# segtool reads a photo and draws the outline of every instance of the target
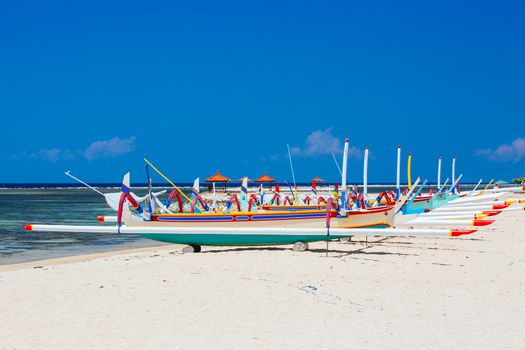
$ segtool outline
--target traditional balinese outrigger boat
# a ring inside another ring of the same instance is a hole
[[[361,234],[385,236],[423,236],[427,237],[446,236],[455,237],[475,232],[475,230],[435,229],[389,229],[367,228],[349,228],[357,222],[366,215],[392,217],[397,207],[387,208],[379,208],[375,211],[355,216],[337,210],[332,198],[328,199],[326,209],[318,211],[276,212],[240,212],[208,214],[204,213],[149,214],[144,211],[140,204],[135,201],[129,188],[129,172],[124,178],[119,205],[119,223],[115,226],[36,225],[32,224],[25,225],[25,230],[56,232],[71,232],[121,234],[132,234],[159,241],[189,245],[192,251],[200,251],[202,245],[273,245],[294,244],[294,250],[302,251],[308,248],[308,243],[348,237]]]
[[[198,192],[199,183],[197,178],[192,189],[191,206],[189,212],[183,212],[179,200],[179,212],[158,212],[154,210],[145,210],[135,201],[130,189],[130,177],[129,173],[124,176],[119,202],[117,223],[136,226],[148,226],[153,223],[157,227],[175,226],[180,227],[216,227],[220,225],[225,228],[232,227],[285,228],[292,227],[311,228],[321,228],[325,226],[325,219],[328,214],[334,228],[387,227],[393,226],[395,213],[401,204],[387,206],[360,210],[347,210],[344,202],[337,203],[331,197],[323,207],[309,210],[266,210],[264,205],[260,206],[256,195],[248,195],[247,180],[243,180],[239,195],[233,194],[226,203],[226,207],[217,212],[210,211],[208,206]],[[125,205],[126,201],[130,203],[134,210]],[[199,203],[202,209],[197,211]],[[331,203],[329,209],[327,203]]]
[[[463,176],[462,174],[457,178],[455,178],[455,157],[453,158],[452,167],[452,184],[448,190],[445,189],[449,179],[447,178],[444,184],[441,186],[441,157],[439,157],[438,162],[437,193],[432,189],[427,195],[420,194],[426,182],[406,203],[401,210],[404,215],[413,214],[421,214],[433,211],[444,206],[456,204],[458,205],[477,202],[485,200],[496,200],[502,196],[507,192],[493,193],[484,193],[488,186],[483,191],[477,192],[475,191],[482,181],[481,178],[473,191],[469,193],[460,193],[459,188],[459,182]],[[411,161],[412,157],[410,153],[408,157],[407,171],[408,181],[408,188],[411,187],[410,177],[411,169]],[[400,148],[398,145],[398,185],[399,183]]]
[[[480,180],[472,191],[465,193],[460,193],[458,184],[462,175],[455,179],[455,156],[452,163],[452,173],[453,183],[449,189],[445,190],[448,179],[441,186],[441,156],[438,160],[438,171],[437,192],[431,190],[428,195],[421,195],[422,186],[406,203],[402,208],[401,212],[396,217],[396,224],[406,224],[411,226],[424,225],[441,226],[445,225],[464,226],[483,226],[491,224],[495,220],[483,220],[488,217],[497,215],[504,211],[525,209],[521,207],[507,208],[513,203],[522,203],[522,200],[507,199],[501,202],[500,198],[508,192],[504,191],[489,193],[485,193],[492,181],[481,191],[476,191],[482,181]],[[408,185],[410,189],[410,170],[411,154],[408,158]],[[399,179],[400,147],[398,147],[398,176],[397,187],[399,190]]]
[[[198,191],[198,182],[194,186],[191,199],[187,197],[182,191],[147,161],[153,168],[173,185],[179,194],[191,201],[190,213],[184,213],[180,196],[170,194],[168,199],[173,200],[176,196],[179,203],[179,212],[172,212],[168,203],[162,204],[152,192],[150,184],[144,209],[131,192],[129,172],[124,178],[118,201],[117,225],[107,226],[41,225],[29,224],[25,226],[26,230],[64,232],[87,232],[117,234],[132,234],[164,242],[187,244],[195,251],[200,251],[201,245],[267,245],[294,244],[295,250],[305,250],[308,246],[308,242],[321,241],[354,236],[361,234],[387,236],[450,236],[454,237],[475,232],[475,230],[438,229],[419,229],[377,228],[393,226],[395,214],[403,204],[405,199],[382,206],[349,210],[347,205],[346,182],[346,157],[348,150],[348,140],[345,145],[341,195],[336,202],[333,198],[328,198],[324,208],[312,210],[266,210],[257,206],[256,199],[248,194],[247,182],[243,181],[240,195],[231,197],[224,211],[211,212]],[[117,197],[104,195],[109,205],[114,206]],[[151,185],[151,180],[148,173],[148,180]],[[418,178],[414,187],[420,182]],[[410,197],[412,189],[406,198]]]
[[[258,225],[265,226],[275,226],[277,221],[279,226],[293,227],[297,225],[303,227],[310,225],[313,220],[305,221],[305,219],[318,219],[323,217],[327,200],[317,194],[316,184],[312,182],[311,196],[305,196],[316,204],[310,204],[303,199],[298,205],[297,191],[290,190],[293,200],[281,193],[277,184],[273,196],[269,202],[265,201],[263,192],[248,195],[247,184],[244,180],[239,195],[232,195],[226,204],[225,208],[218,211],[210,209],[199,196],[199,181],[197,177],[192,190],[191,207],[190,213],[183,213],[182,199],[175,189],[170,195],[166,202],[157,206],[157,211],[151,216],[153,221],[177,223],[185,227],[196,225],[203,225],[212,227],[221,222],[228,222],[227,227],[232,225],[253,226],[251,221],[258,221]],[[337,186],[333,198],[337,204],[338,210],[331,210],[337,221],[336,226],[346,228],[371,227],[392,227],[394,223],[394,214],[399,210],[395,208],[396,202],[386,193],[380,194],[375,200],[365,201],[363,195],[352,191],[346,193],[346,205],[342,205],[343,195],[338,195]],[[480,226],[489,224],[493,222],[488,220],[478,220],[488,215],[475,214],[472,221],[457,221],[460,217],[456,216],[448,218],[447,222],[440,220],[440,224],[463,226]],[[367,164],[368,148],[365,152],[364,175],[364,195],[367,196]],[[179,213],[174,213],[167,208],[177,193]],[[420,197],[416,195],[421,191],[421,186],[416,194],[401,197],[399,201],[408,200],[409,204]],[[412,224],[419,225],[426,223],[426,219],[412,220],[415,218],[403,218],[400,222],[406,223],[410,219]],[[100,221],[117,222],[116,217],[102,217]],[[345,143],[345,160],[348,147],[348,139]],[[404,214],[410,214],[405,210],[409,205],[403,205]],[[343,186],[345,187],[345,174],[342,173]],[[432,201],[443,197],[438,193]],[[197,204],[201,204],[204,210],[198,210]],[[423,213],[422,208],[411,213]],[[204,215],[194,215],[196,210]],[[335,213],[345,211],[344,216]],[[237,212],[232,210],[237,204]],[[398,146],[398,165],[400,151]],[[412,187],[417,188],[417,183]],[[346,164],[342,167],[346,170]],[[167,179],[163,174],[159,172],[163,177]]]

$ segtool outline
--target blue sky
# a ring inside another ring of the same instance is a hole
[[[352,148],[348,174],[351,182],[362,181],[362,153],[365,146],[371,147],[369,182],[394,182],[396,145],[402,144],[404,156],[412,151],[414,172],[435,182],[438,155],[444,156],[444,177],[449,175],[451,157],[456,154],[458,170],[468,182],[483,178],[509,179],[525,175],[524,85],[525,77],[525,6],[523,2],[457,1],[430,2],[296,1],[138,1],[19,1],[5,1],[0,12],[0,113],[2,124],[0,182],[67,182],[63,174],[66,169],[90,181],[119,181],[124,172],[132,170],[132,179],[144,181],[143,156],[149,158],[176,181],[187,182],[198,176],[205,177],[218,170],[231,177],[257,176],[266,171],[281,180],[291,179],[286,153],[287,142],[293,149],[297,180],[305,181],[317,175],[335,181],[339,175],[329,152],[341,149],[344,138],[349,136]]]

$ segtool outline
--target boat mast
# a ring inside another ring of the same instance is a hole
[[[291,155],[289,144],[287,144],[287,147],[289,159],[292,174],[292,178],[294,183],[294,189],[295,193],[294,198],[294,204],[297,204],[297,188],[293,165]],[[294,194],[293,191],[292,194]]]
[[[438,161],[438,166],[437,183],[437,189],[439,190],[441,186],[441,168],[442,158],[443,157],[439,156]]]
[[[192,202],[190,198],[177,186],[166,176],[151,163],[148,159],[144,158],[144,161],[154,170],[162,177],[173,187],[189,202],[191,203]]]
[[[216,191],[215,182],[212,182],[212,208],[216,208]]]
[[[455,168],[456,158],[454,154],[452,161],[452,183],[454,184],[453,186],[457,185],[455,183]],[[455,187],[452,191],[453,194],[455,194]]]
[[[148,184],[148,208],[150,215],[153,215],[154,211],[154,205],[152,191],[152,180],[149,173],[149,165],[146,163],[145,165],[147,178]]]
[[[397,152],[397,165],[396,184],[396,199],[399,199],[400,197],[401,192],[400,187],[400,171],[401,153],[401,147],[402,146],[398,145]]]
[[[407,175],[408,189],[410,190],[412,188],[411,177],[411,163],[412,155],[410,152],[408,156],[407,169]]]
[[[480,185],[483,179],[481,177],[477,184],[471,192],[475,192]]]
[[[363,195],[365,203],[365,205],[368,198],[367,184],[368,170],[368,157],[369,151],[368,147],[365,147],[364,163],[363,174]]]
[[[65,175],[73,179],[82,184],[88,188],[99,194],[103,196],[106,196],[102,192],[95,188],[83,181],[76,177],[71,174],[70,170],[69,170],[65,172]]]
[[[337,160],[333,152],[331,154],[335,163],[340,174],[342,177],[342,172]]]
[[[343,210],[347,209],[346,208],[346,197],[347,175],[347,161],[348,155],[349,139],[347,138],[346,137],[345,141],[343,157],[342,175],[341,184],[342,189],[341,190],[341,194]]]

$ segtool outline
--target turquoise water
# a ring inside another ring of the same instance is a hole
[[[54,224],[80,224],[97,225],[97,215],[117,215],[107,205],[103,197],[93,191],[82,189],[5,189],[0,191],[0,210],[2,214],[0,221],[0,265],[21,262],[51,258],[129,248],[159,245],[160,243],[142,238],[122,235],[49,233],[25,231],[22,226],[27,223]],[[107,190],[113,192],[119,190]]]

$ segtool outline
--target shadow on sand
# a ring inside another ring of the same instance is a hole
[[[373,256],[374,255],[382,256],[386,255],[399,256],[418,256],[418,254],[392,253],[383,251],[377,252],[372,252],[364,251],[367,249],[375,247],[372,243],[371,245],[357,249],[353,250],[328,249],[329,254],[339,254],[331,257],[340,257],[348,255],[352,255],[356,254]],[[208,250],[204,250],[199,253],[202,254],[213,254],[218,253],[239,252],[260,251],[258,252],[269,251],[291,251],[291,248],[287,247],[276,247],[258,246],[256,247],[243,247],[227,248]],[[313,253],[318,254],[325,254],[327,250],[323,248],[317,248],[313,249],[309,249],[301,254]]]

